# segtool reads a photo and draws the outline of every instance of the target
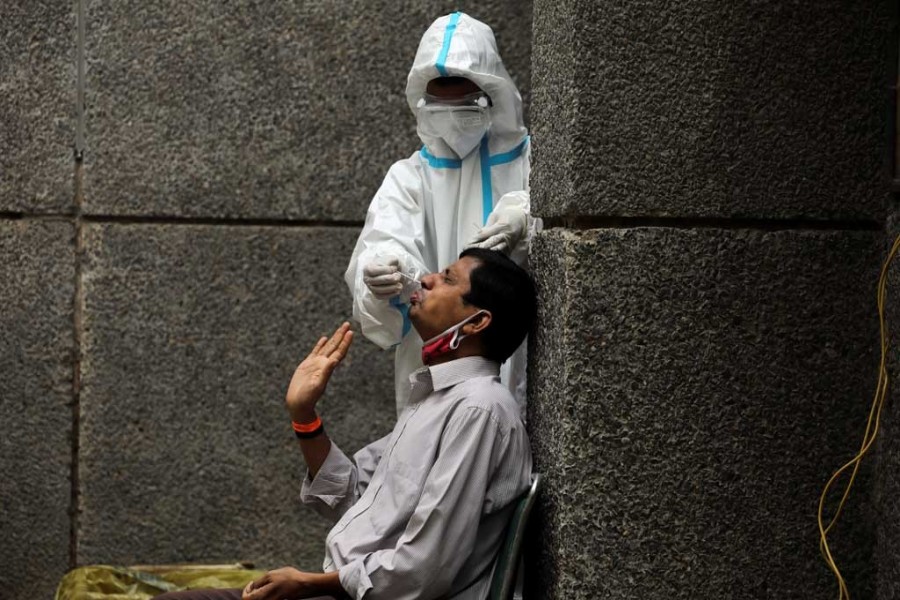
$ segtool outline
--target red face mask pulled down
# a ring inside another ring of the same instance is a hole
[[[442,333],[424,342],[422,350],[422,363],[428,365],[436,358],[458,348],[459,344],[466,336],[459,335],[459,331],[465,324],[486,311],[480,310],[449,328]]]

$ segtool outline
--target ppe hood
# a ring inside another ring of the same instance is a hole
[[[463,13],[457,12],[437,19],[426,31],[419,45],[413,65],[408,76],[406,95],[411,110],[418,117],[417,103],[422,97],[430,80],[440,77],[463,77],[472,81],[491,97],[492,104],[491,110],[490,149],[492,153],[508,151],[520,144],[527,134],[522,115],[522,102],[520,94],[505,68],[499,54],[493,32],[489,26]]]

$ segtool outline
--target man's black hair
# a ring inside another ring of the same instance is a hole
[[[479,262],[470,273],[470,291],[461,297],[465,303],[490,311],[492,319],[488,327],[480,333],[486,358],[502,363],[512,355],[530,331],[536,318],[536,290],[533,280],[526,271],[500,252],[470,247],[460,254],[460,258],[470,257]]]

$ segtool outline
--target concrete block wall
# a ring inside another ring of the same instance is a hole
[[[528,561],[529,591],[542,600],[585,598],[814,598],[838,593],[819,554],[815,516],[821,488],[833,471],[857,451],[875,384],[878,356],[875,296],[890,186],[889,118],[896,22],[890,3],[676,2],[670,3],[537,0],[534,13],[532,207],[546,223],[531,252],[541,296],[540,328],[532,341],[529,412],[537,468],[547,475]],[[855,598],[889,598],[897,583],[876,573],[877,510],[871,464],[864,471],[832,542]],[[878,569],[895,554],[892,533],[882,543]]]
[[[275,3],[53,1],[16,2],[0,11],[0,89],[5,102],[0,117],[0,410],[8,431],[1,439],[0,587],[10,600],[50,597],[66,569],[79,564],[250,560],[262,567],[320,568],[326,525],[297,501],[302,464],[282,407],[283,393],[293,369],[316,337],[349,316],[350,304],[341,277],[369,202],[390,163],[418,149],[414,121],[404,102],[405,78],[421,34],[434,18],[458,8],[493,25],[508,68],[527,98],[530,78],[531,4],[517,0]],[[388,431],[394,421],[390,355],[358,342],[324,402],[323,416],[334,439],[348,452]],[[78,87],[84,88],[84,111],[77,110]],[[78,16],[83,14],[83,44],[79,43]]]
[[[4,424],[4,433],[0,437],[0,539],[0,564],[6,565],[0,574],[0,585],[5,597],[26,598],[38,589],[42,597],[50,597],[55,582],[46,582],[44,578],[61,576],[69,561],[71,524],[69,512],[72,492],[70,477],[72,457],[72,379],[75,354],[73,315],[74,227],[64,220],[17,221],[0,219],[0,329],[0,418]]]

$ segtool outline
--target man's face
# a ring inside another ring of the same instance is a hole
[[[432,273],[421,278],[422,289],[413,294],[410,301],[409,318],[423,340],[428,340],[477,312],[479,308],[463,303],[463,296],[470,291],[470,273],[480,263],[472,257],[464,257],[447,267],[442,273]]]

